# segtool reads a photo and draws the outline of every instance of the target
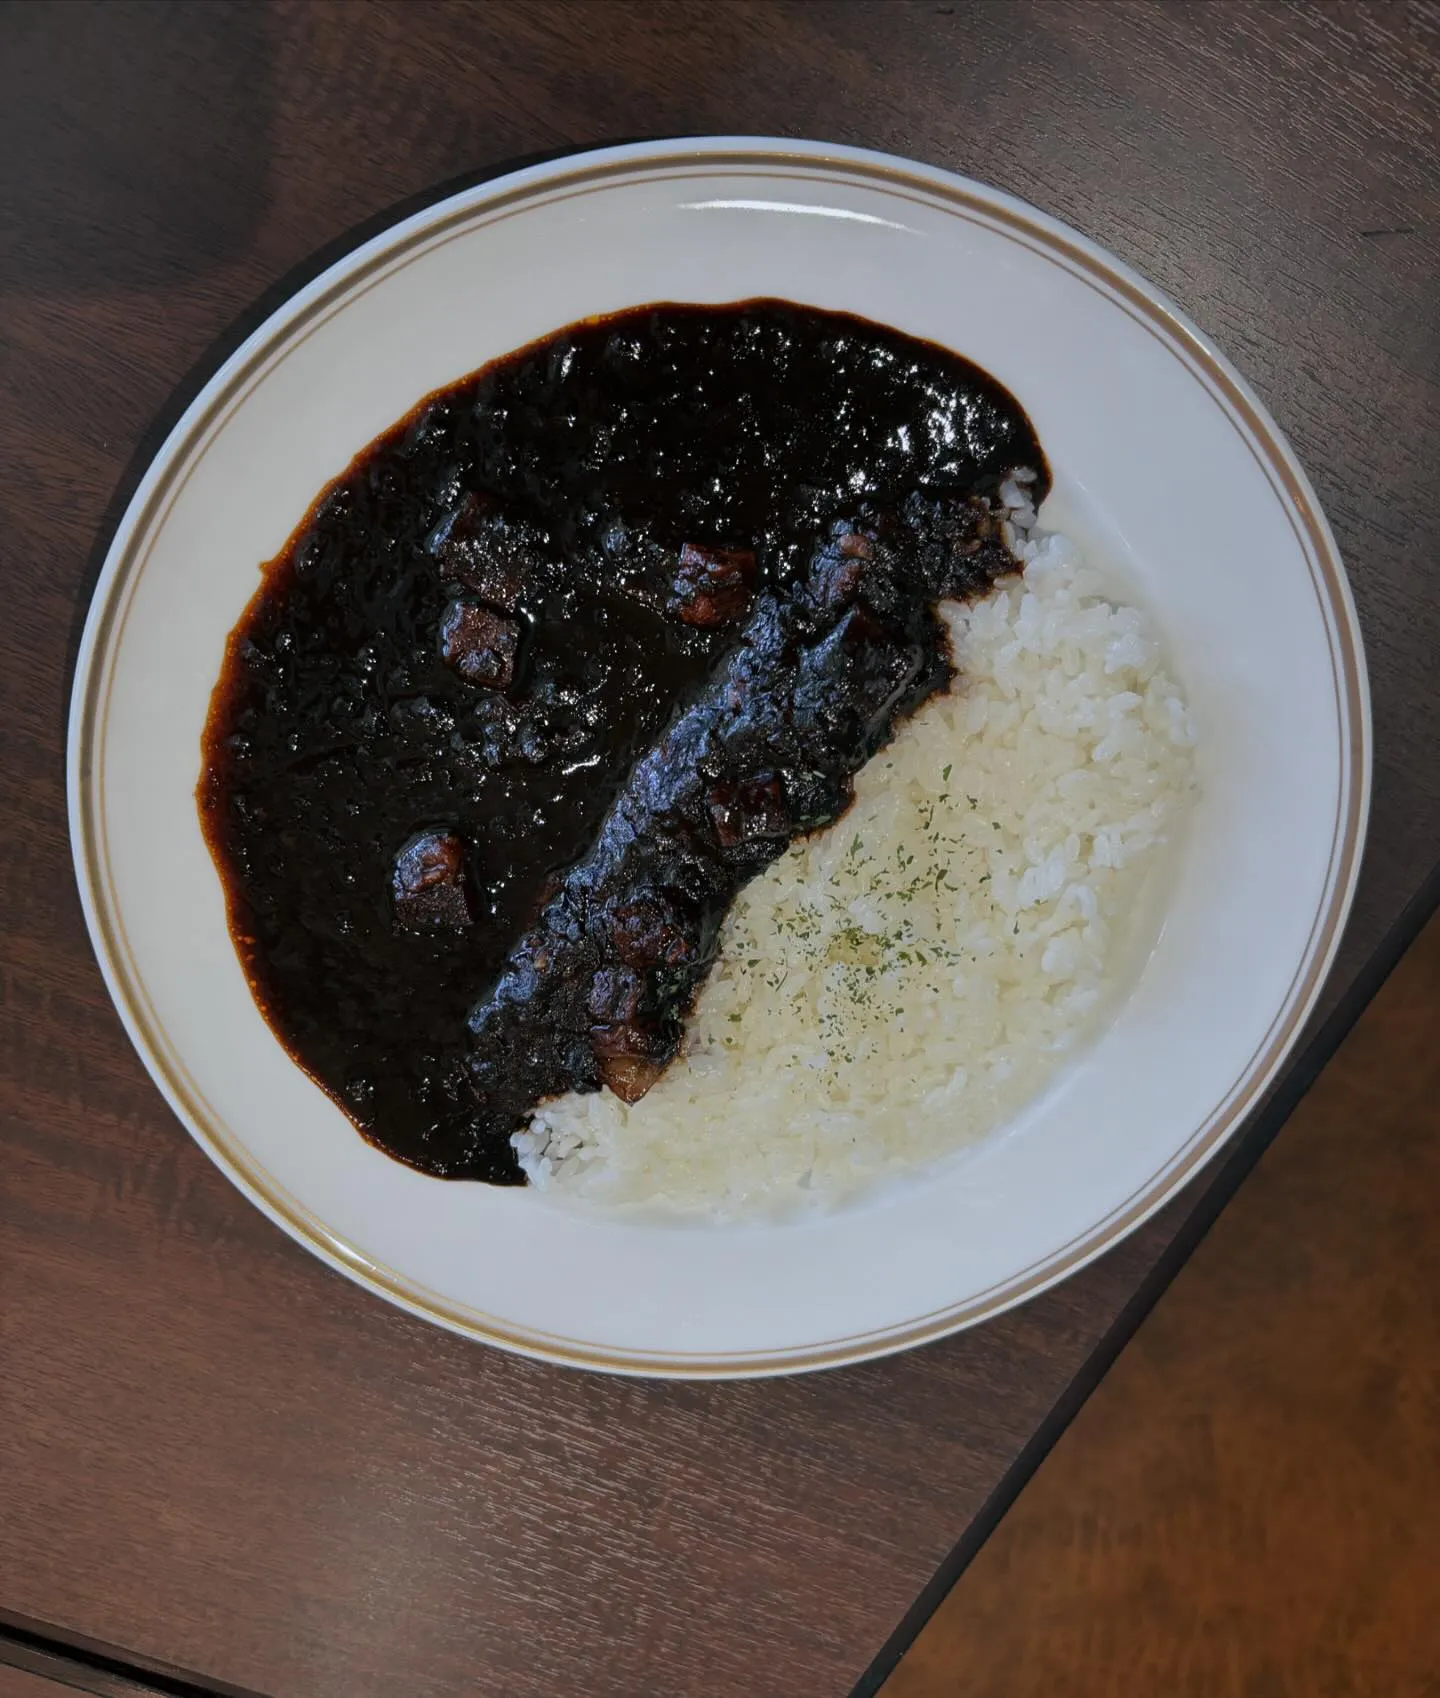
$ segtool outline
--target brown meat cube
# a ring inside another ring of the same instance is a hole
[[[644,896],[616,906],[612,913],[614,952],[626,966],[641,970],[663,967],[679,967],[693,962],[698,954],[698,939],[676,910],[658,898]]]
[[[491,500],[467,493],[458,506],[437,525],[428,542],[429,551],[440,560],[445,571],[482,599],[510,614],[518,609],[528,575],[523,545],[508,529]]]
[[[756,557],[753,551],[706,548],[692,543],[681,548],[670,607],[686,623],[703,628],[715,628],[742,620],[748,611],[756,572]]]
[[[617,1022],[627,1022],[635,1019],[646,988],[646,982],[642,975],[627,967],[603,968],[595,974],[588,1001],[589,1012],[596,1021],[606,1025]]]
[[[463,571],[456,574],[464,584],[484,600],[509,613],[515,613],[519,609],[527,578],[527,572],[524,564],[497,551],[483,556],[474,555]]]
[[[724,847],[729,848],[750,842],[779,839],[787,841],[791,833],[791,817],[782,779],[770,773],[747,781],[717,785],[708,792],[707,801],[717,840]]]
[[[657,1081],[676,1048],[674,1033],[654,1022],[631,1020],[590,1028],[590,1045],[603,1083],[626,1103],[637,1102]]]
[[[449,604],[442,619],[440,634],[442,656],[447,664],[468,683],[496,690],[508,689],[513,681],[521,628],[517,622],[482,604],[456,599]]]
[[[826,608],[837,609],[848,605],[859,596],[864,581],[866,566],[873,556],[874,544],[870,538],[858,532],[843,532],[833,540],[825,550],[815,569],[815,590],[818,601]]]
[[[407,841],[396,857],[392,877],[392,892],[396,917],[405,925],[419,929],[462,928],[472,923],[473,912],[464,877],[464,847],[459,835],[453,832],[433,831],[417,834]]]
[[[625,1103],[632,1104],[639,1101],[656,1083],[664,1070],[664,1064],[641,1057],[623,1056],[596,1056],[596,1063],[603,1084]]]

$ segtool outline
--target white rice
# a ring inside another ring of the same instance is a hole
[[[531,1181],[559,1195],[723,1217],[834,1204],[883,1177],[918,1167],[992,1131],[1038,1092],[1121,990],[1145,876],[1180,823],[1192,784],[1192,734],[1185,704],[1144,615],[1116,600],[1063,536],[1023,540],[1034,515],[1023,487],[1005,489],[1026,569],[977,603],[944,608],[959,671],[955,689],[927,704],[857,777],[855,804],[835,827],[797,844],[742,892],[725,924],[721,955],[699,998],[682,1054],[641,1102],[629,1107],[608,1092],[568,1095],[544,1105],[514,1142]]]

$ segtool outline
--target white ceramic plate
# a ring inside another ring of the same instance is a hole
[[[75,688],[69,753],[72,836],[87,918],[112,995],[152,1076],[203,1149],[288,1233],[350,1277],[429,1320],[538,1357],[612,1370],[694,1376],[766,1374],[847,1362],[908,1346],[990,1316],[1076,1270],[1160,1206],[1233,1131],[1285,1057],[1329,967],[1356,878],[1368,796],[1369,718],[1361,642],[1340,560],[1311,488],[1273,421],[1217,351],[1157,292],[1083,237],[1008,196],[940,171],[843,147],[720,138],[614,148],[523,171],[444,201],[362,246],[292,298],[235,353],[193,403],[150,468],[116,534],[88,621]],[[572,320],[653,300],[727,301],[759,294],[853,311],[952,346],[997,375],[1032,415],[1056,475],[1044,521],[1071,531],[1127,577],[1160,621],[1198,724],[1201,797],[1160,938],[1137,988],[1095,1046],[1022,1120],[927,1180],[798,1226],[673,1228],[576,1217],[529,1191],[430,1181],[379,1155],[289,1060],[254,1007],[228,936],[222,894],[193,806],[201,730],[227,633],[310,501],[356,452],[433,388]]]

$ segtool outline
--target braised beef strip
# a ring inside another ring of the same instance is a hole
[[[593,847],[567,874],[470,1018],[481,1125],[497,1139],[511,1134],[540,1100],[567,1090],[609,1088],[630,1103],[639,1100],[678,1051],[692,1001],[712,962],[722,921],[738,891],[801,834],[832,824],[850,804],[853,774],[892,737],[895,725],[950,681],[952,669],[935,602],[979,592],[1015,565],[988,502],[944,503],[915,498],[897,515],[841,523],[783,594],[761,594],[737,642],[704,688],[639,763],[606,817]]]

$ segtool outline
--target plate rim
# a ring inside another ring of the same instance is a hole
[[[533,1359],[618,1374],[685,1379],[762,1377],[846,1365],[898,1352],[988,1320],[1068,1278],[1146,1222],[1225,1146],[1266,1092],[1297,1043],[1328,976],[1351,908],[1362,859],[1373,771],[1373,731],[1363,639],[1348,579],[1331,528],[1297,456],[1264,405],[1216,346],[1166,295],[1090,238],[1007,192],[947,170],[872,150],[786,138],[714,136],[634,143],[591,149],[509,172],[441,197],[363,240],[281,301],[219,366],[189,403],[152,457],[115,528],[87,612],[71,691],[67,740],[67,797],[72,855],[86,926],[108,993],[146,1070],[188,1133],[250,1202],[301,1245],[350,1280],[425,1321]],[[445,1297],[379,1261],[338,1235],[275,1180],[212,1113],[151,1012],[107,880],[100,781],[104,739],[103,692],[137,573],[137,546],[153,529],[193,450],[250,378],[312,318],[353,292],[358,280],[446,229],[573,185],[576,191],[645,172],[769,166],[815,174],[828,165],[873,187],[936,199],[1000,222],[1095,287],[1123,296],[1133,313],[1206,383],[1262,466],[1304,545],[1329,640],[1341,738],[1339,813],[1324,892],[1290,987],[1249,1063],[1211,1114],[1157,1172],[1104,1218],[1044,1259],[961,1302],[877,1330],[798,1346],[707,1355],[622,1349],[521,1327]]]

